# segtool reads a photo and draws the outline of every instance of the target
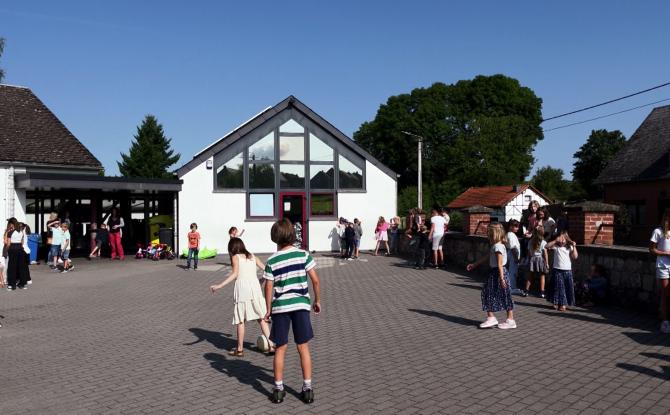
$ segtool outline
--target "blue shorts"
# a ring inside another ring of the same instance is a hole
[[[310,311],[302,310],[272,314],[271,319],[272,323],[271,327],[270,340],[278,346],[284,345],[288,343],[288,334],[292,324],[293,335],[295,343],[299,345],[306,343],[314,337],[310,319]]]
[[[60,245],[51,245],[50,249],[50,253],[52,257],[58,257],[60,254]]]
[[[63,251],[61,255],[61,259],[65,261],[69,260],[70,249],[67,249]]]
[[[356,248],[360,247],[360,239],[356,239],[355,242],[355,247],[358,247]]]

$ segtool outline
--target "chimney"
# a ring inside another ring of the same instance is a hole
[[[518,193],[519,191],[519,186],[518,184],[514,184],[512,187],[512,191],[515,193]]]

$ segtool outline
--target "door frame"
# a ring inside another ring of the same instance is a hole
[[[303,227],[302,232],[302,249],[308,250],[308,228],[306,206],[307,196],[307,192],[293,191],[287,192],[279,192],[279,216],[281,220],[285,217],[284,210],[284,196],[301,196],[302,214],[302,223]]]

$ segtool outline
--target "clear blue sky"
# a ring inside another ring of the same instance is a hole
[[[220,1],[31,1],[5,0],[0,3],[0,36],[8,41],[0,65],[6,72],[5,83],[30,87],[101,161],[109,174],[118,174],[119,153],[127,150],[135,130],[146,113],[156,115],[182,158],[180,165],[204,147],[261,110],[293,94],[350,136],[365,121],[373,119],[378,108],[388,97],[437,82],[451,83],[483,74],[501,73],[517,78],[544,100],[543,114],[547,117],[670,81],[670,3],[662,1],[568,1],[547,3],[539,1],[339,1],[333,2],[299,1],[226,2]],[[649,112],[651,107],[586,124],[547,133],[535,150],[536,166],[553,165],[570,174],[573,154],[594,128],[620,129],[629,137]],[[546,129],[670,97],[670,86],[660,90],[599,109],[547,123]]]

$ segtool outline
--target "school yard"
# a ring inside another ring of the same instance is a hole
[[[516,298],[518,330],[479,330],[477,326],[484,314],[480,311],[479,282],[460,271],[414,271],[398,259],[364,255],[361,262],[343,262],[331,257],[317,256],[323,291],[323,312],[314,318],[315,404],[306,406],[296,396],[302,382],[296,352],[289,350],[285,383],[289,393],[284,403],[277,407],[267,400],[272,386],[272,360],[251,347],[259,331],[256,324],[248,329],[249,347],[243,359],[228,357],[227,352],[235,344],[232,324],[232,286],[212,296],[208,291],[209,284],[222,280],[228,268],[222,259],[203,262],[198,272],[185,272],[176,261],[77,261],[77,271],[63,275],[50,273],[44,266],[31,267],[35,283],[28,291],[0,292],[0,313],[4,327],[0,329],[0,414],[148,414],[299,413],[342,414],[377,413],[388,414],[471,413],[484,414],[519,413],[565,414],[590,413],[670,413],[670,336],[659,334],[654,317],[616,309],[576,310],[559,315],[537,298]]]

